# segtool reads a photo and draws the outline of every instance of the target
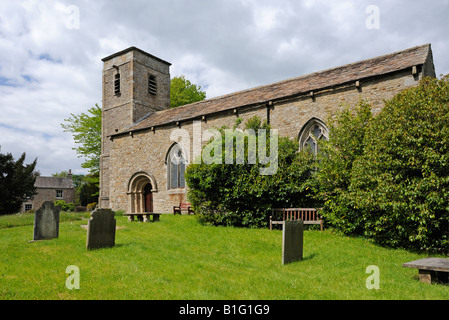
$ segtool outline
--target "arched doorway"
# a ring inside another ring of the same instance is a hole
[[[155,178],[152,175],[145,172],[136,172],[130,179],[128,185],[128,213],[134,213],[153,212],[153,195],[157,190],[157,186]]]
[[[144,190],[144,211],[147,212],[153,212],[153,195],[152,191],[153,189],[151,184],[149,183],[145,185]]]

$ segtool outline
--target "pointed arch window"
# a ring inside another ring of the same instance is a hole
[[[313,118],[307,122],[301,130],[299,137],[299,146],[300,150],[309,150],[312,154],[316,155],[319,153],[319,149],[318,140],[329,140],[328,134],[328,130],[324,122],[316,118]]]
[[[167,160],[167,183],[168,189],[185,188],[185,179],[184,175],[186,167],[186,159],[182,149],[179,144],[174,144],[170,149],[168,153]]]

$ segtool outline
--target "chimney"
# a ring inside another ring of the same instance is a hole
[[[67,178],[72,180],[72,175],[71,170],[70,168],[67,176]]]

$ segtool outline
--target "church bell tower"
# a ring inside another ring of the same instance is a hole
[[[109,208],[109,156],[113,143],[110,136],[137,122],[147,115],[170,107],[170,77],[169,68],[171,64],[146,52],[135,47],[131,47],[102,59],[103,63],[102,92],[103,97],[102,106],[102,128],[100,170],[100,185],[99,208]]]

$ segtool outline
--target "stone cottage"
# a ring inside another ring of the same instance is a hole
[[[237,117],[246,120],[256,115],[268,121],[272,128],[278,129],[279,135],[289,137],[298,141],[298,149],[310,148],[316,153],[316,140],[328,138],[327,120],[344,104],[355,105],[361,98],[369,100],[375,114],[382,108],[384,99],[390,99],[400,91],[417,84],[419,80],[426,76],[436,77],[430,43],[397,52],[294,78],[170,109],[170,63],[137,48],[132,47],[104,58],[103,78],[102,133],[99,206],[129,212],[146,212],[173,213],[173,206],[186,201],[185,166],[192,161],[195,148],[199,148],[208,141],[193,139],[200,132],[206,132],[209,128],[233,127]],[[183,129],[189,135],[189,140],[173,140],[173,132]]]
[[[35,185],[37,194],[33,198],[29,199],[22,204],[22,211],[36,210],[40,208],[41,204],[46,201],[50,201],[63,200],[67,203],[73,203],[75,200],[75,189],[73,185],[72,176],[69,170],[68,178],[36,176]]]

